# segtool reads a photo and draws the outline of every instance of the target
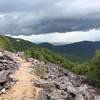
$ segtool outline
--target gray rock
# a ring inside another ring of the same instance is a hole
[[[6,93],[6,89],[4,88],[0,91],[5,94]]]
[[[41,100],[51,100],[51,99],[48,95],[44,90],[40,90],[42,91],[39,91],[38,95],[38,99]]]
[[[76,95],[79,93],[78,89],[76,88],[71,84],[67,86],[67,91],[70,93],[72,93]]]
[[[43,88],[43,94],[45,95],[42,97],[46,99],[42,99],[44,100],[48,100],[47,98],[49,98],[49,100],[95,100],[94,97],[97,98],[100,96],[96,96],[95,95],[96,91],[95,92],[95,88],[91,88],[91,86],[89,86],[85,83],[83,82],[84,80],[87,81],[87,78],[86,77],[77,75],[70,71],[63,68],[61,68],[58,66],[54,64],[48,63],[50,64],[44,65],[45,66],[45,70],[46,74],[42,77],[44,79],[39,79],[37,82],[37,80],[33,82],[34,85],[38,87]],[[38,61],[38,63],[34,63],[33,61],[33,64],[34,66],[38,64],[39,65],[41,65],[41,62]],[[52,87],[54,87],[51,90],[50,89]],[[49,88],[49,89],[45,89],[48,88]],[[96,99],[98,100],[100,99]]]
[[[44,90],[42,90],[38,93],[39,95],[39,100],[67,100],[58,92],[60,91],[56,91],[56,90],[51,93],[48,92]]]
[[[32,84],[38,87],[47,88],[55,87],[55,84],[52,82],[41,79],[39,80],[35,80],[31,83],[34,83]]]
[[[2,86],[6,89],[9,89],[11,85],[11,82],[9,80]]]
[[[18,64],[15,58],[17,56],[15,54],[7,51],[3,50],[0,49],[0,94],[5,93],[6,90],[4,89],[8,89],[10,86],[12,81],[13,82],[13,80],[10,80],[12,79],[8,76],[16,70],[14,69],[17,69],[19,65]]]
[[[34,59],[30,57],[30,58],[25,59],[29,62],[33,62],[34,60]]]
[[[0,73],[0,83],[2,83],[6,81],[7,79],[7,77],[10,72],[10,70],[2,70]]]
[[[81,95],[76,95],[75,100],[85,100],[84,97],[80,94]]]
[[[3,57],[3,55],[1,51],[0,53],[0,57]]]
[[[24,52],[18,52],[17,51],[16,56],[23,57],[24,57]]]
[[[65,84],[61,84],[60,82],[56,82],[55,84],[57,89],[63,90],[67,90],[65,89],[67,88]]]

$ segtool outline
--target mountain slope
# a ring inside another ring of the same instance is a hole
[[[11,50],[14,51],[23,51],[36,45],[34,44],[33,43],[22,39],[9,37],[9,36],[0,35],[0,48],[1,48],[11,51]]]
[[[8,38],[2,35],[0,35],[0,48],[3,48],[7,50],[13,51],[13,45],[12,47],[11,43]]]
[[[57,64],[59,64],[63,67],[70,68],[70,70],[73,66],[74,68],[74,63],[66,57],[67,58],[65,58],[54,52],[48,49],[43,48],[28,41],[23,40],[21,39],[17,39],[9,37],[4,36],[2,37],[7,38],[8,41],[6,42],[9,42],[11,45],[13,49],[13,51],[17,51],[15,52],[20,51],[24,51],[25,52],[25,56],[27,57],[31,56],[29,57],[33,57],[41,61],[50,62]]]
[[[34,46],[36,45],[34,44],[33,43],[22,39],[16,38],[7,37],[13,47],[15,51],[23,51]]]
[[[86,58],[90,58],[94,56],[97,49],[100,49],[100,44],[99,40],[98,42],[84,41],[82,42],[80,42],[71,44],[56,46],[54,46],[50,44],[46,43],[38,44],[42,47],[44,47],[52,50],[60,53],[67,54],[75,55],[81,57]]]

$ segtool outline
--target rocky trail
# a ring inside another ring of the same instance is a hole
[[[21,58],[22,57],[16,57],[18,56],[14,55],[14,59],[19,63],[19,69],[18,67],[16,71],[11,74],[10,73],[10,78],[13,79],[14,83],[9,89],[5,90],[5,88],[4,88],[0,97],[0,100],[37,100],[37,96],[38,97],[36,93],[39,93],[37,92],[39,89],[33,86],[32,81],[33,79],[37,79],[36,75],[30,74],[29,71],[31,64],[31,62],[27,62],[26,60]]]
[[[32,84],[32,82],[31,82],[34,77],[33,75],[28,72],[28,67],[32,64],[28,62],[27,62],[24,60],[20,58],[17,58],[18,62],[19,61],[21,65],[19,69],[18,69],[14,75],[12,75],[13,79],[17,81],[16,84],[15,83],[9,91],[8,89],[8,92],[1,97],[4,98],[6,100],[33,100],[34,92],[35,90]]]
[[[97,89],[89,83],[94,83],[86,77],[84,76],[77,75],[70,71],[59,66],[48,62],[47,64],[44,63],[32,58],[28,58],[26,59],[21,57],[17,57],[19,56],[15,54],[7,51],[0,51],[0,100],[100,100],[100,93],[97,93]]]

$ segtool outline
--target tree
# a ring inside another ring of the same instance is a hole
[[[100,83],[100,51],[98,50],[97,49],[96,55],[93,59],[90,66],[89,71],[89,73],[90,77],[91,77]]]

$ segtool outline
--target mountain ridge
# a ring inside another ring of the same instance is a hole
[[[77,55],[76,56],[87,58],[85,57],[92,58],[95,54],[96,50],[100,49],[100,41],[95,41],[97,42],[91,41],[81,41],[83,42],[79,42],[63,45],[55,46],[51,44],[47,43],[43,43],[39,44],[39,46],[50,49],[56,52],[67,54]]]

